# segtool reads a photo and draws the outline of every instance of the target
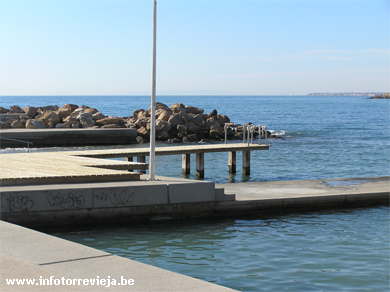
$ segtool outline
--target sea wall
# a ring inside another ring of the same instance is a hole
[[[23,109],[16,105],[7,109],[0,107],[0,129],[4,130],[9,129],[120,129],[132,129],[136,130],[136,142],[140,143],[149,142],[150,130],[151,109],[138,109],[134,111],[132,116],[127,117],[107,116],[103,114],[98,110],[84,105],[80,106],[73,104],[66,104],[61,107],[53,105],[38,107],[27,106]],[[232,123],[229,117],[223,114],[218,114],[216,108],[208,114],[204,113],[204,109],[179,103],[174,104],[170,107],[162,103],[157,102],[155,112],[156,122],[156,140],[172,142],[198,142],[219,141],[224,139],[225,135],[224,128],[226,124],[230,126],[227,131],[227,140],[243,139],[243,126]]]

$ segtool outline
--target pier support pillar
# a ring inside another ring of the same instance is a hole
[[[144,163],[146,163],[146,156],[138,156],[137,158],[137,162]],[[139,170],[140,173],[146,174],[146,170]]]
[[[229,151],[228,154],[228,159],[229,173],[233,174],[236,173],[236,151]]]
[[[190,174],[190,154],[182,154],[182,174],[186,175]]]
[[[243,151],[242,152],[242,174],[247,176],[250,175],[250,152],[249,150],[245,150]]]
[[[196,153],[196,176],[200,178],[204,178],[204,154],[203,152],[201,153]]]
[[[133,157],[127,157],[126,156],[125,161],[129,162],[133,162]],[[135,170],[131,169],[128,169],[129,172],[133,172]]]

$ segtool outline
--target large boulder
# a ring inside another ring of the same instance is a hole
[[[84,113],[85,109],[86,108],[80,107],[76,109],[72,112],[71,112],[70,116],[76,118],[78,118],[78,116],[83,113]]]
[[[79,118],[80,124],[82,128],[87,128],[95,126],[95,121],[92,117],[92,113],[90,112],[85,112],[81,114],[80,113]]]
[[[196,108],[198,107],[189,106],[185,106],[185,108],[189,113],[196,114],[203,114],[204,110],[205,109]]]
[[[9,112],[9,110],[4,108],[0,106],[0,114],[5,114]]]
[[[79,108],[79,106],[74,104],[72,104],[66,103],[68,104],[64,104],[60,109],[61,110],[69,110],[71,113],[78,108]]]
[[[37,111],[38,114],[41,114],[47,111],[55,111],[59,109],[60,108],[56,105],[49,105],[47,106],[43,106],[38,108]]]
[[[98,112],[94,114],[93,113],[92,118],[96,121],[102,119],[105,117],[101,112]]]
[[[183,120],[182,119],[182,115],[180,114],[173,114],[173,116],[172,114],[168,120],[169,125],[170,124],[172,128],[176,128],[178,126],[176,125],[182,124]]]
[[[221,114],[217,116],[217,122],[222,126],[224,126],[225,123],[230,123],[230,121],[229,117],[228,117],[225,115]]]
[[[177,108],[180,108],[185,109],[185,105],[181,103],[176,103],[172,105],[171,108],[173,110]]]
[[[84,111],[84,113],[91,113],[92,115],[99,112],[98,111],[96,108],[91,108],[87,107]]]
[[[177,124],[177,129],[176,127],[178,134],[178,136],[182,137],[186,135],[187,135],[187,127],[184,125],[179,124],[178,126]]]
[[[116,117],[110,116],[96,121],[96,124],[100,126],[104,126],[108,124],[116,124],[123,125],[124,123],[123,119],[119,117]]]
[[[61,108],[56,111],[54,112],[59,116],[60,120],[62,120],[68,116],[69,116],[71,112],[70,109],[63,109]]]
[[[160,109],[156,111],[156,119],[166,121],[168,121],[172,113],[173,112],[169,110],[169,111],[162,109]]]
[[[137,135],[138,135],[145,138],[149,138],[150,136],[150,131],[145,128],[147,127],[142,127],[138,129],[137,130]]]
[[[197,125],[202,127],[203,125],[204,127],[205,123],[203,119],[201,114],[198,114],[194,117],[193,117],[192,121]]]
[[[2,121],[0,121],[0,129],[8,129],[12,128],[10,124],[6,122]]]
[[[201,130],[201,127],[197,125],[193,122],[186,122],[185,126],[187,127],[188,132],[196,134],[197,133]]]
[[[47,125],[50,123],[55,124],[60,122],[60,119],[57,113],[53,111],[47,110],[35,118],[38,121],[45,121],[43,122]]]
[[[16,121],[12,122],[11,127],[14,128],[25,128],[25,125],[22,121],[18,120],[14,120]]]
[[[145,112],[145,110],[143,109],[138,109],[133,112],[133,116],[135,119],[139,119]]]
[[[14,105],[10,107],[10,112],[13,113],[24,113],[24,111],[19,106],[15,105]]]
[[[167,132],[171,129],[171,125],[167,122],[162,120],[156,120],[156,132],[163,132],[163,131]]]
[[[156,102],[155,112],[156,111],[162,109],[166,110],[167,111],[171,111],[171,109],[166,105],[162,103],[158,102]],[[149,110],[148,108],[147,112],[150,117],[151,111],[151,107],[149,107]]]
[[[37,107],[27,106],[24,108],[23,109],[24,113],[28,115],[30,118],[34,118],[36,116],[37,112]]]
[[[215,125],[211,125],[210,128],[209,137],[213,139],[219,139],[223,137],[222,129],[216,125],[214,124]]]
[[[28,129],[42,129],[46,128],[46,125],[44,121],[42,120],[36,120],[30,119],[26,121],[26,123],[25,127]]]
[[[156,134],[156,139],[161,141],[165,141],[169,139],[170,138],[169,134],[165,131],[163,131]]]
[[[146,127],[149,122],[149,119],[145,117],[143,117],[139,118],[138,120],[136,120],[134,124],[137,128]]]

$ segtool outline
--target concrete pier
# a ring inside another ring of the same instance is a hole
[[[38,282],[41,277],[48,280],[52,276],[56,279],[83,279],[110,278],[119,281],[121,277],[134,280],[134,286],[99,287],[99,290],[116,291],[230,291],[233,290],[119,257],[9,223],[3,220],[30,226],[39,223],[46,225],[77,224],[95,224],[112,221],[122,223],[141,220],[214,216],[231,216],[245,215],[251,212],[263,215],[278,212],[306,211],[327,208],[349,207],[382,205],[389,206],[390,188],[390,177],[330,179],[303,181],[289,181],[234,183],[215,185],[211,182],[204,182],[158,177],[158,181],[145,181],[146,176],[141,176],[140,181],[49,185],[34,185],[1,187],[0,192],[1,197],[0,246],[0,291],[97,291],[95,286],[72,285],[46,286],[8,286],[4,279],[34,279]],[[50,213],[45,208],[51,209]]]

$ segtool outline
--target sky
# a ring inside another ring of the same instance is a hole
[[[390,0],[271,0],[157,0],[157,95],[303,95],[313,92],[390,92]],[[0,95],[151,95],[152,58],[152,32],[153,0],[45,0],[0,0]]]

